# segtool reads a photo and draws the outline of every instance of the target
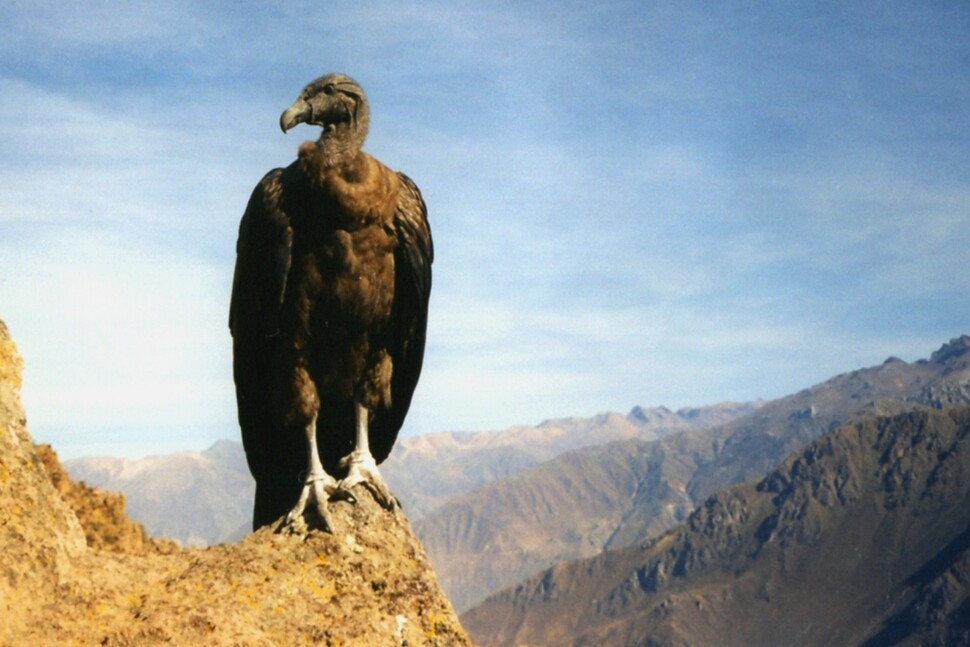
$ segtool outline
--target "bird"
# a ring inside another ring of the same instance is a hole
[[[318,139],[301,143],[296,159],[287,166],[269,171],[255,186],[240,222],[229,314],[238,419],[247,462],[256,484],[253,512],[253,530],[280,521],[283,528],[313,509],[324,531],[334,531],[327,503],[336,499],[356,500],[353,489],[362,484],[385,509],[399,505],[377,467],[389,454],[406,417],[421,372],[425,348],[434,251],[426,205],[418,187],[407,175],[392,170],[362,149],[370,124],[369,103],[359,83],[344,74],[332,73],[311,81],[279,118],[283,134],[301,123],[322,128]]]

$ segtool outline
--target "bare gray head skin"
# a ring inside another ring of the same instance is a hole
[[[330,162],[335,165],[353,160],[361,148],[368,132],[369,122],[369,110],[366,96],[358,83],[346,75],[335,73],[318,78],[305,87],[295,102],[283,112],[280,118],[280,126],[284,133],[300,123],[321,126],[322,132],[317,142]]]

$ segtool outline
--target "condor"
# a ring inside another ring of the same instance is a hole
[[[300,145],[297,159],[285,168],[271,170],[256,186],[241,221],[229,317],[239,422],[249,467],[256,481],[253,528],[269,525],[284,515],[283,524],[290,524],[312,504],[324,529],[332,530],[327,504],[334,497],[353,499],[352,489],[362,483],[383,506],[392,509],[396,502],[376,466],[388,456],[407,413],[421,370],[424,353],[433,251],[426,207],[418,188],[407,176],[392,170],[361,150],[369,125],[368,102],[359,84],[343,74],[331,74],[311,82],[279,119],[283,133],[300,123],[322,127],[320,139]]]

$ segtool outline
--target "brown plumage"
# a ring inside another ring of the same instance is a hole
[[[286,515],[289,524],[312,500],[325,528],[330,526],[326,503],[331,496],[347,496],[354,485],[362,483],[388,508],[395,502],[375,466],[389,454],[409,407],[422,365],[433,252],[425,205],[416,184],[360,150],[367,133],[370,112],[360,85],[344,75],[332,74],[313,81],[279,120],[284,132],[301,122],[324,128],[318,141],[301,144],[297,160],[284,169],[271,170],[256,186],[241,222],[230,311],[238,414],[249,467],[257,483],[253,527],[260,527]]]

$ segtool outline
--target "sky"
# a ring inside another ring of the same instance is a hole
[[[425,368],[402,434],[493,429],[644,405],[675,408],[782,396],[893,355],[914,362],[970,327],[970,2],[782,2],[286,2],[274,7],[252,2],[0,2],[0,312],[27,363],[22,394],[32,435],[68,458],[90,455],[139,456],[205,448],[221,438],[238,439],[227,315],[238,223],[254,185],[269,169],[290,164],[300,143],[319,134],[305,124],[283,135],[277,121],[306,83],[328,72],[342,71],[362,83],[372,106],[367,151],[416,180],[428,205],[436,252]]]

